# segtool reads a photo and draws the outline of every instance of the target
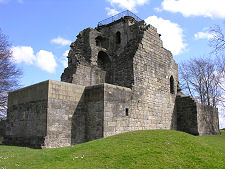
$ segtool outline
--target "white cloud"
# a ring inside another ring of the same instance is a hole
[[[223,107],[220,107],[218,108],[219,112],[219,125],[220,129],[225,128],[225,112]]]
[[[66,50],[63,55],[64,56],[62,60],[61,61],[61,62],[64,67],[64,68],[68,67],[68,63],[67,58],[69,51],[70,50]]]
[[[15,62],[18,63],[24,62],[28,64],[33,64],[34,60],[36,59],[32,47],[28,46],[15,46],[17,47],[12,47],[11,49],[13,53],[13,57]]]
[[[162,12],[162,9],[160,8],[155,8],[153,9],[157,12]]]
[[[186,17],[193,16],[201,16],[213,18],[225,18],[225,11],[224,7],[225,5],[225,1],[223,0],[164,0],[162,3],[162,7],[164,10],[176,13],[178,12],[182,14],[182,15]]]
[[[142,6],[149,2],[149,0],[108,0],[114,8],[115,5],[119,5],[117,6],[123,9],[126,9],[136,12],[136,7],[138,6]]]
[[[71,43],[71,41],[69,40],[63,39],[62,37],[58,37],[53,39],[52,38],[51,42],[57,44],[64,46],[72,44]]]
[[[201,39],[210,39],[214,37],[214,35],[207,32],[197,32],[194,36],[196,40]]]
[[[69,54],[69,50],[66,50],[63,55],[63,56],[67,58],[68,54]]]
[[[51,53],[53,52],[49,52],[44,50],[40,50],[36,55],[37,59],[37,66],[46,71],[50,73],[54,73],[57,65],[53,54]]]
[[[107,7],[105,8],[107,12],[107,15],[111,16],[115,15],[119,13],[120,12],[115,9],[113,9],[111,8]]]
[[[183,38],[183,31],[179,24],[174,23],[169,20],[165,20],[162,18],[155,16],[150,16],[144,21],[148,24],[150,24],[157,28],[158,33],[162,34],[161,38],[163,42],[163,46],[167,49],[169,50],[175,55],[181,54],[187,45],[187,44],[184,43]]]
[[[218,107],[219,117],[219,127],[221,128],[225,128],[225,111],[224,106],[221,102],[217,107]]]
[[[216,107],[218,107],[219,115],[219,123],[220,129],[225,128],[225,111],[224,107],[225,103],[224,102],[222,103],[220,102],[218,106]],[[225,78],[222,78],[221,81],[221,86],[224,90],[225,88]],[[223,90],[222,89],[221,99],[224,100],[225,98],[225,91]]]
[[[57,65],[55,59],[54,55],[50,52],[49,51],[41,50],[35,55],[34,54],[33,48],[29,46],[17,46],[11,48],[13,57],[13,61],[16,63],[21,63],[23,62],[27,64],[35,65],[44,70],[50,73],[54,73]]]

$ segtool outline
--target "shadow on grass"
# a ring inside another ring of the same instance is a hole
[[[42,148],[36,147],[35,147],[24,145],[18,145],[8,144],[4,144],[2,139],[0,139],[0,146],[7,146],[11,147],[10,146],[20,147],[27,148],[36,149],[40,149]]]

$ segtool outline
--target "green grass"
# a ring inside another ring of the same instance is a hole
[[[137,169],[152,168],[198,168],[196,169],[207,168],[211,169],[220,168],[218,169],[225,168],[225,133],[223,130],[221,135],[200,136],[193,136],[182,132],[167,130],[151,130],[147,131],[138,131],[125,133],[106,138],[93,141],[69,147],[52,149],[45,149],[41,150],[22,147],[0,145],[0,169],[5,168],[9,169],[20,168],[28,169],[33,168],[49,168],[60,169],[64,168],[69,169],[75,168],[79,169],[88,168],[88,169],[93,168],[97,169],[102,168],[122,169],[133,168]]]

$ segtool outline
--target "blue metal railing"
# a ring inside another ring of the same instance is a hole
[[[109,18],[103,20],[99,22],[98,23],[98,27],[101,26],[106,25],[113,22],[118,20],[123,17],[127,16],[131,16],[132,17],[137,21],[142,21],[142,19],[141,19],[133,13],[131,11],[127,10],[125,11],[124,11],[120,13]]]

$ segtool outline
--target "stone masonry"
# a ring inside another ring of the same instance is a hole
[[[177,122],[177,130],[183,131],[194,135],[216,134],[219,134],[219,130],[218,111],[217,109],[210,106],[200,104],[195,100],[189,96],[186,96],[181,93],[178,93],[176,100],[176,104]]]
[[[0,141],[2,141],[5,134],[5,120],[1,119],[0,120]]]
[[[195,135],[214,134],[219,134],[218,121],[218,113],[217,109],[205,105],[201,105],[191,98],[182,94],[178,89],[178,66],[173,59],[171,52],[165,49],[156,28],[150,25],[146,25],[145,21],[137,21],[133,15],[127,15],[107,24],[100,25],[94,29],[90,28],[85,29],[78,34],[76,41],[71,44],[71,48],[68,57],[68,66],[61,75],[61,82],[49,80],[9,93],[8,111],[4,143],[23,145],[41,148],[47,148],[68,146],[96,139],[134,130],[165,129],[174,129],[190,133]]]

